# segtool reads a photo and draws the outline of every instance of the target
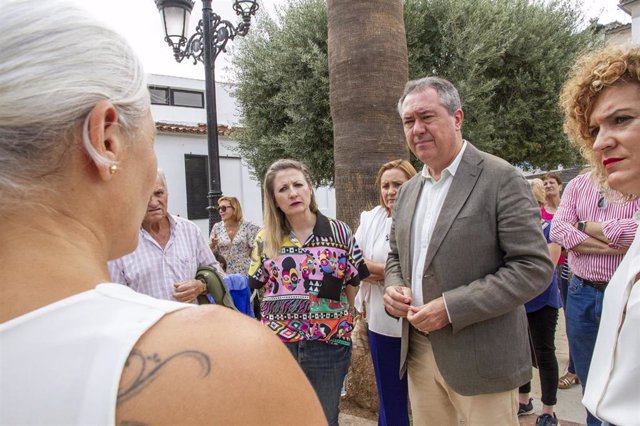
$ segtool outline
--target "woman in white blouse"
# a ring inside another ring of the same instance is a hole
[[[628,200],[640,197],[640,48],[613,48],[609,47],[589,54],[579,59],[572,71],[572,76],[563,89],[561,98],[566,117],[565,128],[572,140],[579,145],[583,153],[593,165],[602,184]],[[640,425],[640,393],[637,386],[640,381],[640,288],[640,237],[637,231],[635,239],[606,288],[600,325],[584,395],[583,403],[589,411],[609,425]],[[640,216],[637,212],[635,216],[637,222]]]
[[[384,268],[389,249],[389,232],[391,224],[391,214],[400,186],[417,173],[414,168],[407,160],[394,160],[383,165],[378,172],[376,180],[376,187],[380,194],[380,205],[369,211],[361,213],[360,225],[355,234],[356,239],[363,253],[370,275],[360,286],[355,305],[367,321],[369,342],[377,386],[379,403],[378,425],[408,425],[407,395],[408,395],[406,375],[400,378],[398,372],[400,361],[401,337],[401,322],[385,313],[383,301],[384,291]]]

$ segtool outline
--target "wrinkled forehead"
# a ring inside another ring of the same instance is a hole
[[[156,180],[154,186],[154,192],[156,192],[160,190],[164,190],[166,193],[166,186],[164,182],[164,181],[160,175],[159,174],[156,178]]]
[[[636,81],[631,82],[626,80],[620,79],[610,86],[603,88],[593,99],[591,103],[591,109],[589,113],[589,124],[593,121],[604,118],[612,114],[617,110],[627,108],[631,106],[637,108],[640,103],[640,83]]]
[[[281,170],[277,172],[274,178],[274,185],[278,186],[277,185],[285,183],[301,181],[306,182],[306,178],[303,172],[297,169],[293,168],[289,168],[287,169]]]
[[[402,115],[409,114],[420,111],[433,109],[439,107],[445,108],[442,102],[439,94],[435,88],[430,87],[419,90],[416,90],[408,94],[403,101],[402,106]]]

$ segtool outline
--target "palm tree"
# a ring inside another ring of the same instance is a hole
[[[398,158],[408,158],[408,150],[405,143],[400,119],[396,111],[396,105],[408,76],[407,46],[404,25],[402,0],[328,0],[328,55],[330,94],[330,106],[334,135],[334,156],[337,217],[346,222],[353,228],[358,224],[360,212],[378,204],[378,195],[374,189],[376,172],[383,163]],[[358,389],[357,393],[348,391],[347,398],[361,407],[377,412],[378,408],[374,375],[368,350],[355,349],[353,353],[349,376],[349,389]]]
[[[353,227],[357,225],[361,211],[372,207],[378,203],[378,195],[374,190],[375,173],[383,163],[398,158],[408,158],[408,150],[405,143],[400,119],[396,111],[396,105],[408,77],[407,46],[404,25],[402,0],[328,0],[328,37],[330,96],[330,105],[334,134],[334,151],[337,216]]]

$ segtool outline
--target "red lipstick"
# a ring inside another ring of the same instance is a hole
[[[622,160],[621,158],[609,158],[602,161],[603,166],[606,167],[610,165],[618,162]]]

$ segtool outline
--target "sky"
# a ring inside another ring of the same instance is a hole
[[[203,64],[194,65],[186,59],[180,64],[174,60],[171,49],[164,41],[160,16],[153,0],[73,0],[82,7],[86,8],[99,18],[124,35],[141,58],[146,72],[150,73],[200,79],[204,79]],[[604,24],[616,21],[627,23],[631,21],[629,15],[617,8],[618,0],[584,0],[584,10],[587,17],[598,17],[600,22]],[[228,81],[232,75],[230,55],[221,52],[216,62],[216,81]],[[232,0],[212,0],[213,11],[235,24],[239,21],[231,8]],[[260,7],[258,14],[265,13],[274,14],[276,9],[286,3],[286,0],[258,0]],[[201,15],[201,2],[196,0],[190,24],[192,31]]]

